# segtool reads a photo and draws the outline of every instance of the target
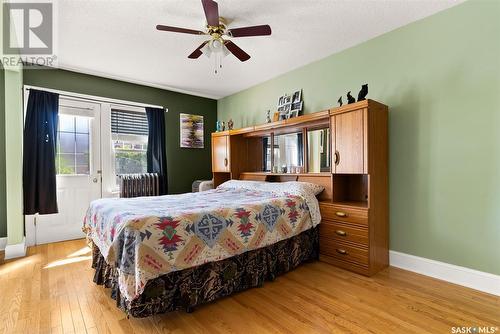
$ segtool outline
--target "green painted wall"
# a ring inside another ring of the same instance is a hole
[[[5,179],[6,209],[7,230],[8,244],[17,244],[22,242],[24,235],[24,217],[22,214],[23,203],[22,196],[22,146],[23,121],[23,100],[22,96],[23,74],[22,66],[5,70],[5,169]]]
[[[24,70],[24,84],[98,96],[165,106],[168,110],[166,123],[167,159],[169,193],[179,193],[191,191],[191,183],[197,179],[211,179],[211,166],[210,133],[215,130],[217,104],[215,100],[123,82],[64,70]],[[180,135],[179,118],[179,113],[190,113],[204,116],[205,134],[205,149],[181,149],[179,139]]]
[[[5,175],[5,140],[0,140],[0,238],[7,237],[6,206]],[[5,138],[5,94],[4,69],[0,64],[0,138]]]
[[[500,275],[500,140],[500,1],[473,0],[391,32],[218,101],[218,116],[221,121],[233,118],[236,127],[264,123],[267,109],[274,110],[279,95],[302,87],[306,113],[322,110],[335,105],[339,96],[351,89],[356,96],[362,83],[369,83],[369,97],[387,104],[390,108],[390,247],[394,250],[493,273]]]

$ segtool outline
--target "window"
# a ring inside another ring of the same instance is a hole
[[[59,114],[58,119],[56,158],[56,173],[60,175],[88,175],[90,171],[89,149],[90,145],[90,118],[71,115]]]
[[[114,155],[115,173],[117,176],[123,174],[143,173],[147,172],[147,161],[146,154],[147,150],[148,128],[147,118],[145,112],[140,112],[124,110],[112,109],[111,115],[112,144]]]

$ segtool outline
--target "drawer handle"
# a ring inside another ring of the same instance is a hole
[[[224,160],[224,166],[227,166],[228,164],[228,160],[226,157]]]
[[[336,249],[336,252],[342,255],[348,255],[348,252],[346,250],[342,249]]]
[[[347,217],[347,214],[344,212],[339,211],[335,213],[337,214],[336,215],[340,217]]]
[[[345,231],[341,230],[336,230],[335,233],[340,236],[345,236],[343,237],[347,236],[347,233]]]

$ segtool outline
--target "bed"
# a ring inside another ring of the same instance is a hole
[[[143,317],[175,310],[192,311],[194,307],[249,288],[261,286],[265,280],[271,280],[307,261],[317,259],[319,246],[318,225],[321,219],[316,195],[322,191],[322,187],[311,183],[297,182],[276,183],[232,180],[223,184],[216,189],[204,192],[162,196],[119,199],[100,199],[92,202],[84,220],[84,229],[92,245],[93,254],[92,265],[95,270],[94,281],[111,289],[111,296],[126,313],[135,317]]]

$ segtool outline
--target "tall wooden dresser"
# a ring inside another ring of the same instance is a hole
[[[388,266],[389,257],[388,196],[388,107],[372,100],[368,100],[330,110],[332,150],[333,200],[320,202],[322,221],[320,228],[320,260],[366,275],[371,275]]]

